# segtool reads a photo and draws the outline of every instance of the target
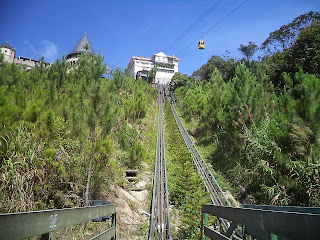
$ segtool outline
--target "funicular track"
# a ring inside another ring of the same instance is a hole
[[[227,206],[231,206],[231,205],[215,178],[211,172],[208,166],[202,157],[183,125],[175,109],[172,98],[167,85],[164,86],[165,94],[166,95],[176,122],[179,130],[190,153],[192,157],[194,163],[204,182],[206,189],[209,193],[213,205]],[[222,228],[227,229],[230,227],[230,223],[228,221],[221,218],[220,221]],[[235,233],[233,236],[235,239],[239,239],[240,235]]]
[[[158,119],[158,123],[157,138],[156,147],[155,166],[154,171],[153,190],[150,221],[149,239],[172,239],[171,235],[170,222],[169,209],[168,192],[166,170],[165,146],[164,139],[163,116],[164,93],[164,89],[163,85],[159,85],[158,102],[159,108]]]

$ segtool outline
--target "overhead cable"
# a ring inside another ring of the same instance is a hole
[[[181,34],[166,48],[165,49],[163,52],[165,52],[172,48],[173,46],[187,34],[199,23],[207,16],[224,1],[222,0],[220,0],[216,2],[205,12],[193,23]]]
[[[227,18],[233,13],[237,10],[248,1],[250,0],[246,0],[243,2],[235,8],[228,14],[224,17],[218,22],[210,28],[203,34],[201,35],[204,36],[206,34],[219,24]],[[197,42],[199,40],[197,39],[195,40],[185,47],[180,51],[177,54],[177,55],[183,51],[188,47]]]

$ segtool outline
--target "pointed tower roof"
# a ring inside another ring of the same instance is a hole
[[[0,44],[0,48],[5,48],[13,50],[15,52],[17,51],[7,42],[6,42],[4,43],[1,45]]]
[[[91,55],[95,55],[95,53],[89,40],[86,33],[84,33],[84,34],[80,40],[69,55],[66,57],[68,58],[81,53],[86,51],[91,54]],[[87,43],[89,48],[86,50],[85,49],[84,47]]]

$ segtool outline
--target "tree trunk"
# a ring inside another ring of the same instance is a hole
[[[92,163],[94,158],[94,154],[95,136],[95,128],[94,128],[92,129],[91,130],[91,148],[90,159],[88,172],[88,176],[86,189],[85,198],[85,206],[89,206],[90,205],[89,203],[90,185],[91,179]]]

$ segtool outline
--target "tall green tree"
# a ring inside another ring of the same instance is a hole
[[[214,55],[209,59],[207,63],[202,66],[199,70],[193,72],[192,77],[196,79],[205,80],[210,81],[211,77],[212,74],[216,67],[218,69],[224,81],[229,81],[233,76],[234,78],[234,69],[235,71],[236,62],[233,58],[229,58],[226,60],[219,56]]]
[[[283,76],[283,72],[289,73],[293,78],[295,73],[299,71],[299,68],[301,68],[306,72],[316,74],[318,77],[320,73],[319,63],[320,43],[320,36],[319,32],[320,26],[319,22],[314,22],[314,23],[306,27],[300,31],[298,37],[292,47],[286,49],[282,52],[278,52],[270,56],[266,56],[262,59],[261,64],[264,71],[269,75],[271,80],[277,88],[277,92],[281,92],[284,87],[285,83]]]
[[[294,65],[296,72],[300,67],[306,72],[316,74],[320,77],[320,63],[319,65],[320,59],[320,21],[314,23],[308,27],[302,29],[297,39],[295,44],[292,46],[291,53],[292,58],[290,62]]]
[[[175,73],[171,80],[170,85],[170,89],[174,90],[173,91],[177,88],[181,87],[185,85],[189,82],[190,82],[190,80],[186,74],[182,74],[178,72],[179,73]]]
[[[249,63],[250,61],[258,49],[258,46],[254,43],[256,42],[249,42],[248,45],[243,45],[242,43],[238,49],[246,58]]]
[[[263,42],[261,48],[270,54],[274,54],[274,53],[282,51],[291,47],[295,42],[301,30],[306,27],[311,25],[313,23],[320,20],[320,13],[311,11],[311,12],[301,15],[297,17],[290,23],[282,26],[277,30],[271,33],[267,39]]]
[[[92,167],[94,159],[95,153],[95,144],[97,136],[97,129],[102,122],[105,116],[111,113],[105,112],[105,110],[111,110],[103,108],[103,99],[101,94],[102,82],[102,74],[105,73],[106,68],[106,64],[103,64],[103,57],[100,53],[96,56],[97,55],[92,56],[87,53],[82,53],[79,58],[76,70],[75,68],[76,75],[80,77],[80,83],[83,91],[85,95],[85,101],[82,102],[82,108],[86,113],[87,119],[87,125],[89,129],[90,135],[90,141],[91,147],[89,159],[89,164],[88,169],[86,190],[85,195],[85,203],[87,207],[89,205],[90,193],[90,185],[92,174]]]

